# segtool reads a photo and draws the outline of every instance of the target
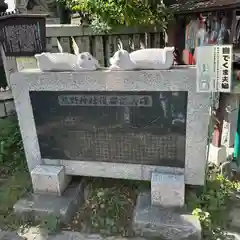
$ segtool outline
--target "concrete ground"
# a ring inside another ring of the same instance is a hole
[[[130,240],[126,238],[118,237],[101,237],[100,235],[96,234],[91,234],[89,235],[83,234],[76,232],[70,232],[64,231],[56,235],[52,235],[47,236],[47,234],[37,228],[31,228],[26,231],[23,234],[19,233],[23,238],[23,239],[30,240]],[[143,238],[132,238],[131,240],[142,240],[146,240]],[[3,239],[6,240],[11,240],[9,239]],[[1,237],[0,240],[2,240]]]
[[[147,240],[147,239],[139,237],[133,238],[115,237],[117,236],[107,237],[103,237],[97,234],[90,234],[90,235],[78,233],[79,232],[70,232],[64,231],[55,235],[48,235],[43,231],[35,227],[31,227],[33,228],[26,229],[23,233],[20,232],[17,234],[13,232],[6,232],[0,231],[0,240]],[[234,238],[229,238],[229,240],[240,240],[240,234],[233,232],[229,232],[227,233],[233,237]]]

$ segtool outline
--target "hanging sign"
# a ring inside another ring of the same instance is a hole
[[[197,52],[198,52],[197,57],[197,76],[196,78],[197,92],[231,92],[232,82],[231,75],[232,77],[232,45],[213,45],[209,46],[204,46],[198,47]]]

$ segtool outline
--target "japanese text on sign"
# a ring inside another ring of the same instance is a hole
[[[232,61],[232,46],[228,45],[227,46],[223,45],[218,47],[220,48],[220,56],[219,60],[220,68],[218,86],[218,91],[223,92],[230,92],[231,90],[231,79]]]
[[[214,45],[210,46],[204,46],[198,47],[197,62],[197,75],[196,80],[197,88],[197,92],[229,92],[231,91],[232,59],[232,45]]]
[[[152,98],[151,96],[143,95],[124,95],[120,96],[92,95],[60,95],[58,98],[59,105],[64,106],[118,106],[139,107],[152,107]]]

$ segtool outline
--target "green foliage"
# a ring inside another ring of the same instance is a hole
[[[56,0],[56,4],[59,6],[66,8],[67,8],[67,0]]]
[[[26,166],[26,162],[24,154],[22,142],[17,120],[15,116],[14,116],[3,119],[0,119],[0,228],[9,229],[18,229],[23,222],[22,218],[18,219],[13,213],[13,206],[19,198],[31,189],[31,180]]]
[[[18,123],[16,117],[9,117],[4,119],[0,119],[0,165],[3,166],[7,166],[13,170],[17,170],[15,169],[21,167],[25,166],[26,162],[25,160],[23,148],[21,136],[19,129]]]
[[[66,0],[66,3],[69,8],[76,12],[87,14],[91,26],[95,32],[107,32],[111,30],[116,27],[123,26],[145,26],[156,25],[165,29],[169,20],[171,16],[171,12],[163,3],[159,4],[152,4],[142,0]]]
[[[122,225],[119,221],[121,220],[123,215],[125,215],[129,204],[131,200],[117,188],[99,188],[92,191],[88,200],[88,207],[90,207],[89,222],[93,231],[100,231],[102,234],[107,235],[115,234],[119,233],[123,234],[124,229]]]
[[[224,231],[227,227],[228,221],[227,213],[229,212],[230,206],[235,195],[236,190],[239,188],[239,184],[235,182],[232,182],[220,175],[218,175],[213,179],[208,179],[205,186],[199,194],[196,194],[192,192],[187,196],[187,206],[191,209],[193,214],[199,219],[202,225],[203,231],[203,238],[207,240],[216,240],[227,239]]]
[[[49,215],[45,217],[44,217],[38,220],[40,221],[39,227],[42,229],[46,230],[48,234],[54,234],[60,231],[60,227],[61,225],[59,217],[57,217],[53,215]]]

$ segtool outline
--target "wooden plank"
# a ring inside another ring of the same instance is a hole
[[[166,29],[164,32],[164,40],[165,46],[168,46],[168,35]]]
[[[113,38],[112,39],[113,49],[114,53],[119,50],[119,45],[118,47],[119,41],[119,37],[115,35],[111,37]]]
[[[90,41],[90,37],[86,36],[85,36],[81,38],[82,44],[80,48],[80,52],[91,52]]]
[[[51,52],[52,53],[58,53],[59,51],[58,47],[57,46],[53,46]]]
[[[142,49],[146,48],[145,34],[140,34],[140,49]]]
[[[115,52],[114,49],[114,45],[113,40],[114,42],[114,36],[109,35],[108,37],[107,35],[106,42],[105,50],[106,56],[106,61],[107,65],[106,67],[110,65],[109,59],[113,56]]]
[[[127,35],[121,35],[120,37],[122,44],[124,50],[129,51],[130,50],[129,41],[129,36]]]
[[[69,39],[70,35],[69,37],[58,37],[58,43],[59,51],[62,52],[66,52],[70,53],[71,52],[70,41],[70,37]]]
[[[153,46],[151,47],[156,48],[160,48],[161,44],[161,42],[160,33],[154,33],[153,36]]]
[[[151,44],[151,37],[150,33],[145,33],[145,44],[146,48],[151,48],[152,47]]]
[[[68,24],[47,24],[46,27],[46,37],[59,37],[80,36],[101,36],[106,34],[104,33],[97,33],[93,32],[91,28],[84,26],[80,25]],[[161,28],[159,27],[153,26],[155,27],[120,27],[117,29],[111,32],[111,35],[118,35],[127,34],[125,35],[132,34],[138,34],[148,32],[152,32],[150,33],[156,32],[160,32]]]
[[[78,53],[86,52],[90,52],[91,48],[90,50],[90,38],[87,36],[82,36],[80,37],[72,37],[72,45],[74,52],[77,52],[78,50]]]
[[[133,37],[133,48],[134,46],[133,50],[135,51],[140,49],[140,34],[134,34]]]
[[[104,65],[104,54],[103,37],[101,36],[95,36],[93,42],[93,55],[99,62],[100,66],[104,67],[105,63]]]
[[[160,32],[160,48],[164,48],[166,45],[165,37],[165,33],[164,32]]]
[[[47,37],[46,40],[46,50],[47,52],[51,52],[52,50],[52,38],[51,37]]]

